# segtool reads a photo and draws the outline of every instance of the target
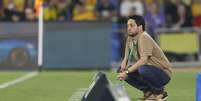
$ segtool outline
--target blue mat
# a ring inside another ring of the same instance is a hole
[[[199,73],[197,74],[196,87],[196,101],[201,101],[201,73]]]

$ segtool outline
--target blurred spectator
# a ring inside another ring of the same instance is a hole
[[[47,0],[46,0],[44,3],[43,10],[44,8],[44,20],[47,21],[66,21],[71,20],[73,10],[74,6],[74,3],[70,1],[72,0]],[[74,1],[76,0],[73,0]]]
[[[25,20],[24,9],[24,2],[25,4],[24,0],[4,0],[4,8],[5,20],[9,21],[13,21],[16,22]]]
[[[196,27],[201,27],[201,1],[199,0],[192,0],[192,6],[191,4],[193,18],[193,26]]]
[[[36,21],[36,19],[34,11],[32,8],[27,8],[26,7],[25,12],[26,21]]]
[[[154,29],[161,26],[165,24],[168,28],[169,27],[177,29],[181,27],[189,27],[193,26],[197,27],[201,26],[201,0],[43,0],[44,2],[44,21],[68,21],[75,20],[73,21],[94,20],[112,20],[116,19],[118,15],[122,18],[119,19],[125,18],[131,15],[137,14],[138,15],[143,15],[148,21],[147,22],[151,23],[149,29],[151,33],[155,33]],[[37,17],[39,17],[33,14],[37,11],[34,9],[34,4],[36,0],[0,0],[0,21],[16,21],[14,22],[22,21],[36,21]],[[162,18],[163,9],[165,14],[165,23]],[[157,4],[152,4],[153,1],[157,1]],[[161,4],[163,1],[164,7]],[[118,9],[119,12],[117,16]],[[157,6],[157,9],[154,7]]]
[[[75,6],[75,8],[73,14],[74,15],[73,20],[76,21],[87,21],[85,20],[89,21],[92,20],[96,20],[96,18],[93,12],[86,9],[86,7],[83,2],[77,2]]]
[[[179,20],[179,17],[177,13],[177,8],[175,4],[170,0],[164,0],[164,7],[166,18],[167,27],[170,27]]]
[[[184,27],[191,27],[192,25],[192,14],[190,6],[186,4],[180,0],[175,0],[175,4],[177,5],[177,8],[180,20],[176,25],[177,28],[177,26]]]
[[[144,15],[144,6],[141,0],[122,0],[121,4],[120,5],[120,15],[123,17],[127,17],[134,14],[140,15]]]
[[[34,9],[35,0],[25,0],[25,5],[23,6],[25,6],[24,10],[25,8],[24,12],[25,10],[25,20],[28,21],[36,21],[36,15]]]
[[[83,2],[85,2],[86,9],[90,11],[94,11],[97,1],[98,0],[83,0]]]
[[[181,27],[188,27],[192,26],[192,16],[190,8],[186,5],[180,0],[165,0],[165,10],[166,18],[166,22],[169,28],[170,27],[171,27],[175,29],[179,29]]]
[[[29,8],[33,9],[34,8],[34,4],[36,0],[25,0],[25,5],[24,5],[26,10],[26,8]]]
[[[190,6],[192,1],[193,0],[182,0],[185,5]]]
[[[96,16],[97,16],[99,20],[113,20],[117,15],[117,11],[114,4],[112,3],[108,0],[98,0],[96,6],[95,13],[96,11]]]
[[[70,0],[58,0],[57,6],[57,10],[58,12],[57,11],[58,20],[62,21],[67,20],[69,16],[68,17],[69,6],[71,2]]]
[[[161,8],[157,8],[160,7],[158,2],[155,0],[155,1],[148,3],[144,4],[146,5],[146,11],[148,12],[146,12],[144,17],[146,21],[148,26],[148,30],[149,34],[154,38],[152,39],[155,39],[156,29],[160,27],[163,27],[165,24],[165,20],[164,13]]]
[[[4,20],[4,11],[3,6],[3,2],[4,1],[0,0],[0,21]]]
[[[57,5],[56,7],[57,1],[58,0],[46,0],[48,1],[44,2],[44,4],[43,8],[44,12],[43,11],[44,15],[44,20],[47,21],[56,21],[57,19],[57,7],[56,9]]]

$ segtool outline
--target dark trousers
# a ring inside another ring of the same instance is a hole
[[[132,86],[144,92],[148,91],[157,92],[162,92],[164,88],[165,85],[169,82],[170,78],[165,72],[160,69],[150,65],[144,65],[140,67],[139,67],[137,71],[129,73],[127,79],[125,81]]]

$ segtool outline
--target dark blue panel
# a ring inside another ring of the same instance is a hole
[[[110,42],[111,24],[105,23],[96,23],[90,22],[92,23],[49,23],[45,24],[44,43],[44,67],[49,68],[100,68],[100,67],[104,68],[108,68],[110,65],[111,56],[110,53],[111,53]]]

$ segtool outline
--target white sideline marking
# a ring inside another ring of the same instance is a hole
[[[16,84],[22,82],[31,78],[39,74],[37,73],[39,72],[31,72],[27,74],[14,80],[1,84],[0,85],[0,89],[7,88],[8,87]]]
[[[87,91],[87,88],[79,88],[81,89],[77,89],[76,92],[74,92],[72,96],[67,100],[69,101],[80,101],[81,100],[83,95],[84,95],[85,91]]]

